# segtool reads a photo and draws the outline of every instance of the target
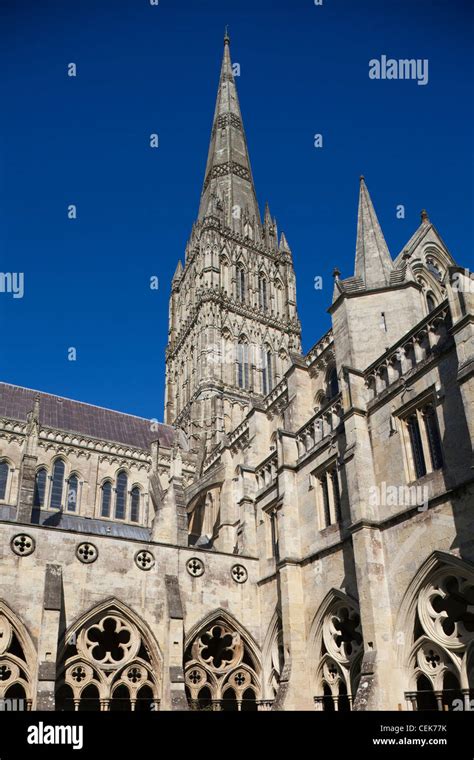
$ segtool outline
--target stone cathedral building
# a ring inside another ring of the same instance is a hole
[[[1,530],[0,635],[0,705],[53,710],[375,710],[468,709],[474,694],[474,490],[473,472],[474,400],[473,284],[467,270],[457,265],[425,211],[411,238],[395,258],[390,254],[363,177],[360,186],[354,274],[344,277],[335,269],[330,330],[302,354],[292,251],[267,207],[261,221],[226,35],[215,111],[198,216],[171,285],[166,373],[165,420],[163,424],[18,386],[0,385],[0,518]]]

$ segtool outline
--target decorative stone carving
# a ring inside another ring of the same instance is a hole
[[[155,562],[155,558],[153,554],[148,550],[141,550],[135,554],[135,562],[138,567],[142,570],[150,570],[154,566]]]
[[[243,565],[237,564],[233,566],[231,571],[232,577],[237,583],[243,583],[247,581],[248,577],[248,573],[246,569]]]
[[[186,566],[188,573],[194,577],[199,577],[203,575],[205,571],[204,564],[200,558],[193,557],[187,561]]]
[[[99,615],[95,615],[76,632],[67,637],[61,658],[59,684],[64,693],[60,698],[72,700],[77,710],[85,694],[96,693],[92,698],[100,702],[100,709],[107,710],[116,693],[123,699],[129,700],[131,709],[136,709],[136,703],[144,699],[147,709],[156,710],[159,706],[160,680],[160,664],[153,654],[152,649],[135,624],[113,607]],[[60,701],[57,709],[62,709]]]
[[[76,551],[76,556],[82,563],[87,564],[93,563],[98,557],[98,551],[97,547],[93,544],[88,542],[82,542],[77,546]]]
[[[27,556],[33,553],[35,549],[35,539],[27,534],[18,534],[12,537],[10,544],[12,551],[19,556]]]
[[[454,570],[446,570],[435,575],[431,581],[421,590],[418,601],[418,613],[423,627],[427,635],[441,646],[445,646],[454,651],[463,651],[468,643],[474,639],[474,581]]]
[[[211,695],[213,709],[221,709],[221,700],[234,699],[240,704],[242,700],[259,698],[261,686],[253,656],[239,632],[232,630],[229,624],[218,619],[197,636],[185,655],[185,682],[192,707],[199,709],[203,690]]]
[[[362,645],[362,636],[360,628],[360,618],[359,614],[355,609],[341,601],[340,603],[334,606],[330,613],[326,618],[323,625],[323,640],[329,654],[338,662],[344,664],[348,664],[360,652]]]

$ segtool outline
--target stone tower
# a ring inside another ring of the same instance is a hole
[[[180,260],[172,282],[169,311],[169,334],[166,359],[165,421],[183,428],[190,437],[192,447],[198,442],[208,450],[217,443],[241,421],[251,406],[264,398],[280,380],[291,362],[290,353],[300,351],[300,325],[297,313],[295,278],[291,252],[284,234],[278,239],[277,225],[266,205],[263,223],[259,212],[230,54],[229,37],[225,34],[224,51],[199,212],[186,247],[184,267]]]

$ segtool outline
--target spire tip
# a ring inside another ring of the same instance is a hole
[[[230,38],[228,29],[228,25],[225,26],[224,39],[224,44],[227,45],[225,44],[229,45],[230,43]]]

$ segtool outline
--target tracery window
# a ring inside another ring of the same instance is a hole
[[[94,615],[76,631],[67,635],[63,645],[58,673],[56,697],[56,709],[61,710],[99,710],[104,711],[145,710],[150,711],[159,709],[160,679],[160,664],[152,647],[138,627],[120,610],[113,607]]]
[[[187,698],[192,709],[203,710],[245,711],[257,709],[257,702],[261,697],[260,670],[255,655],[240,633],[225,620],[218,618],[203,629],[186,648],[184,661],[185,665],[185,681]]]
[[[33,693],[32,688],[31,663],[27,660],[27,652],[19,629],[15,624],[13,619],[6,612],[6,605],[0,602],[0,702],[4,705],[4,709],[15,710],[31,710]],[[10,705],[7,700],[11,700]]]
[[[432,257],[426,259],[426,267],[429,272],[440,282],[441,282],[443,278],[443,274],[439,265]]]
[[[336,598],[330,606],[322,621],[320,632],[316,639],[319,655],[316,673],[316,692],[315,701],[316,709],[327,711],[347,711],[351,710],[360,677],[360,668],[362,656],[363,642],[359,613],[355,606],[349,599]]]
[[[283,634],[281,624],[281,620],[279,619],[275,628],[270,649],[270,664],[271,666],[269,678],[269,684],[273,698],[275,697],[278,691],[284,664],[284,657]]]
[[[474,694],[474,574],[469,570],[444,567],[439,569],[425,583],[418,595],[412,635],[413,644],[409,658],[409,690],[405,692],[408,710],[470,710]]]

